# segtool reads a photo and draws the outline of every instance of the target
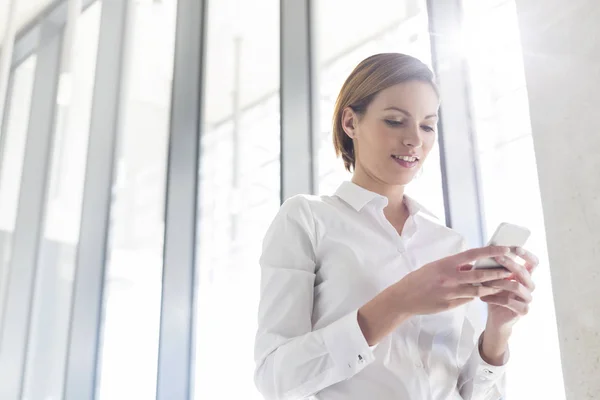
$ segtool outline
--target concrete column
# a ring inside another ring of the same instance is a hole
[[[593,0],[516,0],[519,19],[526,77],[530,103],[530,113],[545,221],[566,393],[569,400],[600,399],[600,117],[600,1]]]

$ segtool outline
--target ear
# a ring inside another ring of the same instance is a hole
[[[349,107],[346,107],[343,111],[341,120],[343,129],[346,134],[352,139],[356,136],[356,128],[358,120],[356,113]]]

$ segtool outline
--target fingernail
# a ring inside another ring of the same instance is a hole
[[[523,248],[519,247],[516,248],[516,253],[517,255],[522,256],[526,254],[525,250]]]
[[[504,247],[504,254],[509,254],[511,252],[511,248],[509,247]]]
[[[497,256],[497,261],[501,263],[503,263],[507,261],[507,258],[504,256],[499,256],[498,258]]]

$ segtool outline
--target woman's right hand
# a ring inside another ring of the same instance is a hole
[[[470,250],[432,262],[410,273],[400,280],[386,289],[358,310],[358,323],[365,338],[370,346],[376,344],[402,322],[414,315],[425,314],[432,314],[448,310],[469,302],[475,298],[496,294],[502,290],[485,286],[479,284],[485,282],[508,278],[516,272],[502,269],[482,269],[472,270],[472,263],[480,259],[503,256],[511,251],[508,247],[490,246]]]
[[[486,247],[473,249],[429,263],[407,275],[388,289],[394,293],[389,297],[396,298],[396,304],[405,314],[412,315],[433,314],[451,309],[467,303],[477,297],[492,295],[498,293],[499,289],[478,285],[485,282],[509,278],[515,272],[502,269],[479,269],[473,270],[472,264],[479,259],[499,257],[509,253],[511,248],[499,246],[488,246]]]

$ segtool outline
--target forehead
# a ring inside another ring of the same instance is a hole
[[[433,114],[437,112],[439,105],[439,99],[437,94],[432,85],[426,82],[414,81],[408,81],[392,86],[383,90],[376,96],[371,104],[373,109],[383,110],[389,107],[397,107],[403,109],[416,116],[421,116]]]

